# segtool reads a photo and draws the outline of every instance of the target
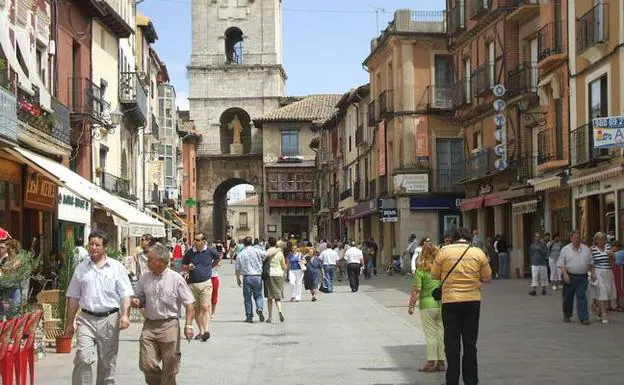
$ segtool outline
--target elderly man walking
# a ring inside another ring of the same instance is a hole
[[[260,322],[265,322],[263,311],[262,269],[263,260],[266,256],[266,252],[260,249],[252,247],[252,241],[251,237],[244,237],[243,242],[244,248],[238,254],[235,265],[237,283],[239,287],[242,285],[246,318],[246,323],[253,323],[253,311],[252,296],[256,304],[256,312],[259,318]]]
[[[166,247],[158,243],[149,248],[147,252],[149,271],[144,273],[139,280],[136,292],[136,297],[132,299],[132,307],[144,308],[145,320],[140,340],[139,368],[145,374],[145,380],[148,385],[175,385],[180,363],[180,328],[178,316],[182,304],[185,306],[185,323],[184,332],[185,336],[189,341],[193,336],[193,310],[194,296],[181,275],[167,267],[170,260],[169,252]],[[162,369],[158,364],[162,360]]]
[[[76,332],[77,346],[71,385],[93,385],[92,365],[97,362],[96,385],[114,385],[117,355],[119,346],[119,331],[129,327],[129,312],[131,296],[133,292],[125,267],[117,261],[106,256],[105,251],[108,241],[107,235],[102,230],[93,230],[88,237],[90,258],[83,261],[76,268],[67,291],[67,311],[65,335],[70,337]],[[81,313],[75,318],[80,307]],[[76,318],[76,330],[73,322]]]
[[[563,312],[564,322],[569,323],[573,314],[574,299],[576,296],[577,314],[580,322],[584,325],[590,325],[588,310],[587,290],[588,284],[588,272],[591,272],[592,280],[596,278],[593,259],[591,251],[589,247],[581,243],[581,236],[579,231],[573,230],[570,236],[570,243],[561,249],[557,265],[561,269],[562,277],[564,282],[563,289]]]

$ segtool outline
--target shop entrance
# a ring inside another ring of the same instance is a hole
[[[309,223],[308,216],[282,216],[281,220],[282,232],[285,236],[287,234],[289,238],[293,236],[300,240],[309,240]]]

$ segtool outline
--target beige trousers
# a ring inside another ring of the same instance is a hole
[[[139,368],[144,374],[147,385],[176,385],[176,376],[179,372],[180,360],[181,356],[180,349],[180,327],[178,319],[171,319],[162,321],[154,321],[146,320],[142,332],[140,339],[140,347]],[[158,365],[162,361],[162,368]]]
[[[430,309],[420,309],[421,321],[426,340],[427,348],[427,360],[432,361],[445,361],[444,338],[444,331],[441,312],[441,308],[432,308]]]
[[[72,385],[93,385],[93,374],[92,367],[97,361],[97,372],[96,385],[116,385],[115,378],[116,362],[119,345],[119,313],[112,314],[106,317],[97,317],[80,312],[76,320],[76,329],[77,349],[74,361],[74,366],[72,376]]]

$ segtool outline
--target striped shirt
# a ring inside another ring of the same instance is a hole
[[[606,243],[604,250],[600,250],[597,246],[592,246],[591,249],[592,256],[594,263],[595,268],[602,269],[611,269],[611,264],[609,256],[610,249],[610,245]]]

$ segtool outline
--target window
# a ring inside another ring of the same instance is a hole
[[[467,103],[471,102],[471,62],[469,58],[465,59],[464,60],[464,84],[465,98],[465,102]]]
[[[591,122],[592,119],[600,117],[606,117],[608,114],[608,90],[607,75],[605,75],[600,78],[589,83],[589,121]]]
[[[434,81],[436,87],[446,87],[452,84],[453,80],[453,73],[452,56],[446,55],[435,55],[434,63],[435,77]]]
[[[298,132],[294,130],[287,130],[281,132],[281,156],[295,156],[299,155],[298,138]]]
[[[108,153],[108,148],[102,147],[100,147],[99,154],[99,168],[104,171],[106,170],[107,157]]]
[[[530,82],[531,88],[534,91],[537,87],[537,82],[538,77],[537,70],[537,66],[536,66],[538,59],[538,40],[539,39],[535,38],[530,41],[530,54],[529,58],[530,64],[529,62],[531,72],[530,76],[531,84]]]
[[[488,71],[489,81],[490,87],[494,87],[495,84],[496,86],[496,73],[495,75],[496,70],[495,66],[496,62],[495,51],[495,44],[493,41],[488,43],[487,47],[488,53]]]
[[[249,228],[248,219],[248,213],[246,212],[240,212],[239,215],[239,228],[242,229],[247,229]]]
[[[353,136],[349,135],[348,142],[348,151],[351,152],[352,150],[352,137]]]
[[[164,158],[165,172],[165,187],[174,187],[175,174],[174,159],[173,154],[174,156],[174,150],[172,145],[160,145],[164,155],[160,155]]]
[[[48,84],[46,80],[46,73],[47,61],[45,58],[44,53],[41,48],[37,48],[36,51],[36,63],[39,76],[45,86],[49,85]]]
[[[436,139],[436,182],[437,192],[449,191],[457,188],[457,183],[463,176],[464,163],[462,161],[462,157],[464,144],[462,139]]]

